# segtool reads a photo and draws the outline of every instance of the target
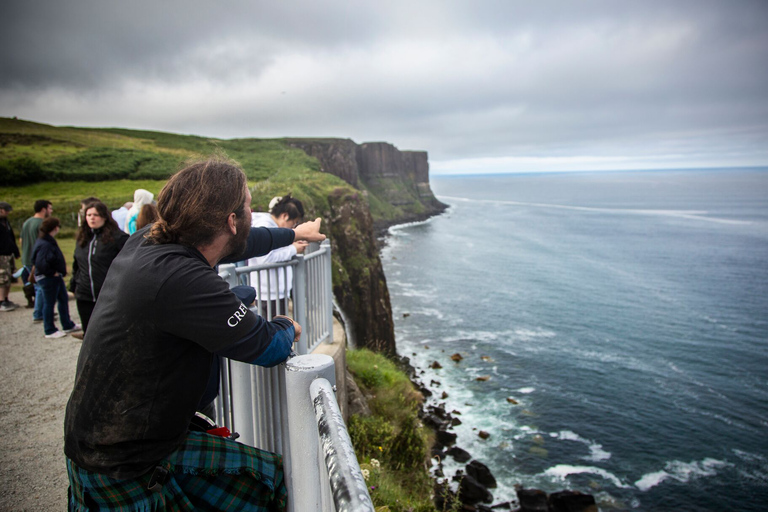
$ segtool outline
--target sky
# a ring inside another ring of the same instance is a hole
[[[593,1],[443,0],[213,1],[183,0],[3,0],[4,22],[0,37],[0,115],[56,125],[145,129],[223,138],[324,137],[350,138],[356,142],[388,141],[402,150],[428,150],[432,174],[761,166],[768,166],[768,0],[609,0]]]

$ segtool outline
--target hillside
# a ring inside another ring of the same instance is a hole
[[[305,204],[308,218],[319,216],[323,219],[323,229],[330,237],[334,256],[333,273],[334,294],[351,321],[358,345],[391,354],[396,353],[389,297],[376,243],[375,230],[394,223],[420,219],[439,212],[445,207],[434,198],[429,188],[426,152],[402,152],[388,143],[357,144],[345,139],[217,139],[186,135],[115,128],[99,129],[53,126],[16,119],[0,118],[0,199],[15,206],[10,218],[17,235],[24,220],[32,215],[32,203],[41,198],[51,200],[64,227],[62,236],[71,236],[76,228],[76,216],[81,197],[97,196],[114,209],[131,199],[136,188],[144,188],[156,194],[170,175],[182,166],[186,160],[221,151],[239,163],[248,177],[253,197],[252,209],[266,211],[271,197],[291,193]]]

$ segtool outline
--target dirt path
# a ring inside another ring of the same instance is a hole
[[[65,406],[73,385],[76,363],[81,343],[70,336],[53,340],[45,339],[42,323],[32,323],[32,311],[23,307],[11,312],[0,312],[0,427],[0,511],[66,511],[67,478],[63,452],[63,423]],[[21,305],[26,303],[21,292],[12,292],[11,300]],[[70,300],[70,314],[75,322],[79,322],[75,302]]]

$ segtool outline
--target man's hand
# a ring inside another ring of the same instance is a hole
[[[299,324],[289,317],[281,315],[277,315],[272,319],[281,318],[286,319],[290,321],[293,325],[295,332],[294,343],[298,342],[300,338],[302,332],[302,328]]]
[[[294,228],[295,234],[295,240],[304,240],[310,242],[319,242],[325,240],[326,236],[319,232],[321,222],[321,218],[318,218],[313,221],[303,223]]]

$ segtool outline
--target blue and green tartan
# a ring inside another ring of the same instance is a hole
[[[203,511],[285,511],[287,494],[280,455],[250,447],[225,438],[191,431],[182,446],[157,464],[169,472],[169,477],[160,491],[150,491],[148,485],[153,471],[133,479],[116,479],[80,468],[67,458],[67,467],[69,478],[69,510],[74,512],[111,511],[149,512],[162,511],[174,512]]]

